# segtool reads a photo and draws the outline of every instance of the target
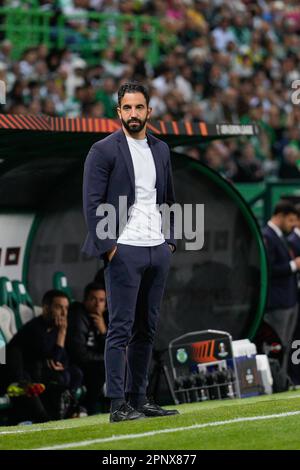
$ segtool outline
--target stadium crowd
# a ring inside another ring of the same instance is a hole
[[[83,14],[88,11],[128,14],[145,14],[159,18],[165,30],[161,37],[160,63],[153,67],[148,59],[147,45],[136,50],[130,40],[121,53],[115,51],[113,37],[96,65],[89,65],[85,58],[67,50],[48,50],[44,44],[26,50],[18,61],[12,59],[13,45],[3,35],[0,50],[0,79],[7,83],[7,100],[4,113],[41,113],[52,116],[79,117],[116,117],[116,91],[122,82],[137,78],[147,84],[152,94],[153,119],[204,121],[208,123],[241,123],[258,122],[262,133],[245,142],[236,140],[215,142],[205,146],[195,146],[183,149],[192,158],[202,161],[234,182],[256,182],[269,177],[300,178],[300,106],[292,102],[293,92],[292,83],[300,77],[300,6],[297,0],[161,0],[36,0],[39,8],[70,16],[69,26],[76,35],[93,30],[94,23],[87,18],[74,20],[74,14]],[[32,7],[32,1],[13,0],[8,3],[13,6]],[[171,49],[166,38],[172,34],[177,37],[176,43]]]

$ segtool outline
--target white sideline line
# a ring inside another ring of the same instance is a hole
[[[94,422],[93,424],[86,423],[84,424],[78,420],[75,425],[74,420],[70,420],[72,421],[69,426],[67,423],[66,423],[62,425],[53,427],[49,426],[31,428],[31,426],[26,427],[23,429],[17,429],[5,431],[0,431],[0,436],[2,435],[25,434],[34,432],[49,431],[55,431],[64,430],[75,429],[79,427],[99,424],[102,424]],[[300,398],[300,394],[296,394],[298,395],[293,395],[289,397],[284,397],[276,399],[276,401],[283,400],[289,400],[293,399]],[[269,403],[269,400],[265,401]],[[263,400],[262,403],[266,403]],[[238,403],[239,405],[242,403]]]
[[[95,444],[119,441],[124,440],[128,440],[147,437],[162,434],[172,433],[185,431],[195,429],[201,429],[209,427],[221,426],[225,425],[238,423],[243,422],[255,421],[262,420],[268,420],[278,418],[285,418],[291,416],[300,415],[300,411],[293,412],[289,412],[277,414],[268,415],[262,416],[264,415],[250,417],[246,417],[236,418],[231,420],[219,421],[209,423],[197,424],[185,427],[171,428],[166,429],[147,432],[143,433],[114,436],[106,438],[101,438],[90,440],[61,444],[47,447],[37,448],[33,450],[49,450],[68,449],[76,447],[83,447]]]

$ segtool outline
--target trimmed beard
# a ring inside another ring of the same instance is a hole
[[[126,121],[121,118],[122,123],[127,131],[131,134],[136,134],[143,130],[146,125],[147,121],[147,118],[143,121],[137,118],[133,120],[131,119],[128,121]],[[137,124],[131,128],[130,123],[134,122]]]

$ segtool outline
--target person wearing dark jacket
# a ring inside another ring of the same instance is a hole
[[[25,384],[33,382],[42,382],[46,387],[46,391],[40,396],[46,412],[43,420],[47,420],[46,413],[49,419],[57,419],[68,416],[62,415],[61,401],[62,395],[67,391],[74,391],[82,385],[82,374],[80,369],[70,363],[65,347],[66,336],[68,324],[67,320],[69,304],[69,300],[66,294],[58,290],[50,290],[43,295],[42,304],[43,310],[40,316],[31,320],[19,330],[9,343],[7,347],[7,356],[6,377],[7,385],[12,383]]]
[[[120,129],[92,145],[85,161],[83,179],[83,209],[88,233],[81,250],[88,255],[103,259],[109,318],[109,324],[105,348],[106,383],[107,395],[111,403],[109,422],[115,422],[178,414],[178,410],[165,410],[147,397],[149,374],[155,337],[172,255],[176,249],[175,216],[175,196],[169,145],[150,134],[147,126],[152,110],[149,105],[150,97],[146,86],[133,81],[121,85],[118,91],[118,115],[122,125]]]
[[[271,326],[280,338],[284,349],[283,354],[282,369],[286,374],[288,366],[288,361],[294,329],[296,325],[298,308],[297,301],[297,281],[296,274],[300,267],[300,257],[294,257],[292,252],[289,247],[286,237],[293,229],[297,222],[297,210],[289,201],[280,201],[276,206],[273,215],[271,219],[263,230],[263,235],[267,252],[269,267],[269,292],[266,312],[264,318],[265,322]]]
[[[87,390],[87,394],[85,400],[85,405],[89,414],[96,414],[98,407],[105,380],[104,351],[107,328],[106,294],[103,285],[96,282],[92,282],[85,287],[84,294],[84,298],[83,303],[75,302],[70,306],[68,337],[67,341],[69,353],[72,359],[81,369],[84,376],[84,380]]]
[[[295,206],[298,212],[298,220],[297,225],[288,237],[288,242],[291,249],[295,258],[300,256],[300,204],[298,204]],[[294,331],[293,340],[298,340],[300,337],[300,318],[299,314],[300,296],[300,272],[297,276],[298,292],[298,314],[297,323]],[[300,369],[298,364],[292,364],[291,362],[289,371],[291,378],[294,384],[300,385]]]

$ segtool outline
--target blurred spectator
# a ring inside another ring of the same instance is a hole
[[[104,78],[104,80],[101,88],[96,92],[95,97],[96,101],[101,103],[103,106],[103,116],[110,118],[116,118],[116,108],[117,104],[115,99],[116,89],[114,80],[110,77]]]
[[[77,404],[75,393],[82,383],[82,374],[79,368],[70,363],[65,345],[68,323],[67,319],[68,315],[69,302],[68,298],[63,292],[56,290],[47,291],[42,300],[42,315],[30,321],[23,326],[7,345],[6,384],[16,383],[22,385],[34,382],[42,383],[46,386],[46,390],[41,396],[42,404],[39,408],[43,420],[71,417],[76,410]],[[33,418],[29,415],[27,419]]]
[[[212,34],[213,40],[214,38],[215,47],[219,50],[225,51],[227,47],[230,42],[235,42],[235,36],[230,28],[230,23],[229,18],[225,17],[224,17],[220,19],[219,24],[216,28],[213,29]]]
[[[84,403],[87,409],[89,414],[95,414],[99,408],[99,404],[101,397],[103,403],[103,386],[105,382],[104,351],[105,341],[108,321],[106,307],[106,293],[103,285],[96,282],[92,282],[85,287],[83,303],[75,302],[70,306],[68,337],[67,341],[68,345],[68,350],[72,359],[82,370],[87,391]]]
[[[280,178],[287,179],[300,179],[300,151],[296,147],[288,145],[284,148],[283,155],[283,160],[280,168],[279,173]]]
[[[230,151],[227,145],[219,141],[211,142],[206,149],[204,156],[203,162],[211,168],[216,171],[220,173],[225,177],[229,179],[233,178],[236,172],[236,167],[234,161],[230,157]]]
[[[236,161],[237,170],[233,178],[233,182],[256,182],[264,180],[264,172],[261,161],[257,159],[255,153],[253,145],[249,142],[247,142],[241,146],[242,150],[243,151],[239,150],[236,154],[235,163]]]
[[[221,99],[221,94],[219,90],[215,89],[211,94],[209,98],[203,100],[201,104],[202,115],[204,116],[204,120],[209,124],[214,123],[220,123],[224,122],[224,113],[222,104]]]

